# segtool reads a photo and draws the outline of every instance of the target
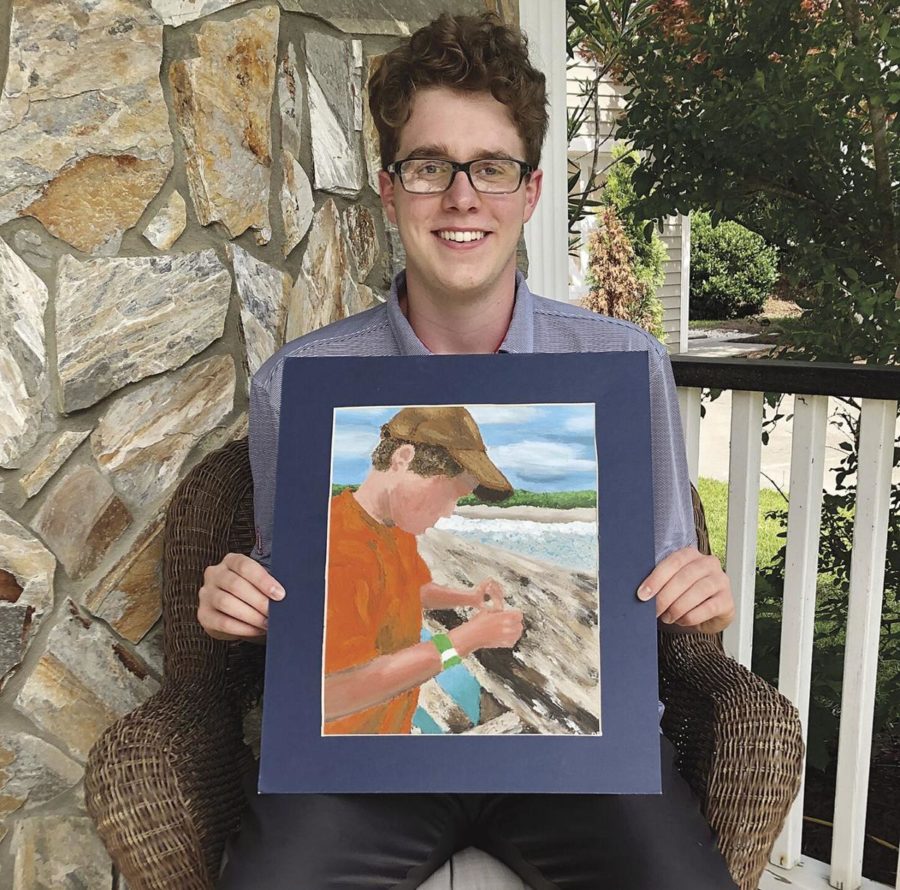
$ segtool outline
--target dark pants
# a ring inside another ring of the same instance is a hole
[[[662,795],[607,796],[575,795],[261,795],[252,793],[239,835],[229,844],[228,861],[217,890],[352,890],[356,888],[412,890],[438,869],[453,853],[468,846],[479,847],[499,859],[536,890],[734,890],[734,884],[688,786],[674,768],[672,746],[662,738]]]

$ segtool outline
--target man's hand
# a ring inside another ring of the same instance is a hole
[[[523,634],[523,612],[517,609],[480,609],[470,620],[449,632],[449,636],[460,656],[466,656],[479,649],[486,648],[513,648],[517,643]]]
[[[499,611],[505,608],[505,602],[503,590],[500,584],[494,579],[490,578],[479,583],[474,589],[476,601],[476,606],[479,610],[486,611]]]
[[[199,591],[198,620],[209,635],[218,640],[249,640],[260,643],[266,638],[269,600],[280,600],[285,596],[284,589],[259,563],[244,554],[228,553],[220,563],[207,567],[204,573],[204,582]]]
[[[705,556],[694,547],[688,547],[674,552],[661,561],[639,588],[637,596],[643,600],[656,599],[656,615],[665,624],[674,624],[694,631],[711,634],[717,633],[729,625],[734,618],[735,608],[729,580],[716,556]]]

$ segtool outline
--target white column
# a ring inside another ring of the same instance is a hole
[[[533,292],[566,302],[568,295],[567,189],[566,101],[566,13],[564,0],[519,0],[520,27],[528,36],[532,63],[545,73],[547,81],[550,119],[548,133],[542,151],[543,189],[536,211],[525,228],[525,239],[529,260],[528,284]]]

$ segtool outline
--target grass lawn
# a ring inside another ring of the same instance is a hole
[[[728,483],[705,478],[699,478],[698,490],[704,506],[712,551],[724,564],[726,539]],[[786,507],[786,503],[779,493],[773,490],[765,488],[760,492],[757,556],[757,568],[768,565],[783,544],[783,539],[777,536],[786,526],[776,520],[763,518],[767,512]]]

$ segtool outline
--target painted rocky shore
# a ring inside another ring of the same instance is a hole
[[[525,631],[515,649],[481,650],[466,659],[466,665],[483,689],[479,732],[506,733],[590,734],[599,732],[600,714],[598,660],[592,655],[598,651],[597,576],[593,573],[576,571],[466,539],[432,528],[420,540],[419,549],[437,583],[466,587],[494,577],[502,586],[507,605],[523,610]],[[470,731],[472,725],[464,713],[433,680],[423,688],[420,703],[439,726],[454,732]],[[455,627],[466,617],[462,609],[427,613],[426,624],[434,633]]]
[[[405,260],[399,240],[382,215],[377,193],[378,143],[366,102],[365,79],[379,55],[435,14],[431,0],[68,0],[64,2],[0,1],[0,518],[0,890],[75,887],[116,890],[121,886],[85,812],[81,784],[86,754],[103,728],[158,689],[162,669],[159,588],[162,516],[174,487],[204,455],[245,433],[248,378],[285,341],[374,304]],[[459,11],[483,10],[486,0],[455,0]],[[487,4],[515,17],[515,0]]]

